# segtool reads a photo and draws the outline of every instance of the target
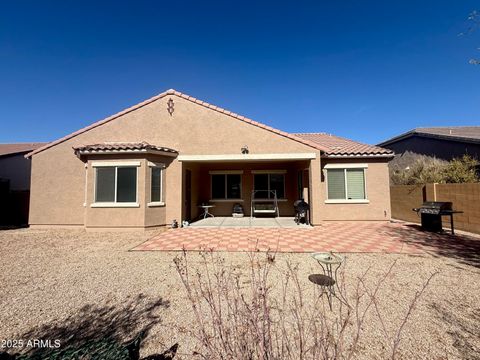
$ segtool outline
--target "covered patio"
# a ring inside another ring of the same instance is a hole
[[[183,202],[182,217],[197,226],[226,226],[244,227],[253,226],[280,227],[294,227],[293,217],[295,213],[293,205],[296,200],[303,199],[308,202],[312,196],[310,173],[311,161],[317,158],[316,153],[278,154],[244,154],[240,153],[221,155],[198,155],[194,156],[182,155],[178,157],[183,169],[183,190],[182,194]],[[241,208],[244,219],[225,219],[232,216],[235,206]],[[208,206],[208,212],[216,217],[214,219],[204,219],[204,206]]]

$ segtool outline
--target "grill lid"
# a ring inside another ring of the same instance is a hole
[[[440,202],[430,201],[428,202],[424,202],[420,208],[421,209],[425,209],[440,210],[438,211],[445,210],[452,210],[452,202]]]

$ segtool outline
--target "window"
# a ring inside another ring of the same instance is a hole
[[[137,199],[137,167],[107,166],[105,167],[96,167],[96,180],[95,203],[136,203]]]
[[[365,172],[364,168],[332,168],[327,170],[328,200],[366,200],[365,181]]]
[[[241,187],[242,189],[241,178],[241,174],[211,174],[211,189],[212,199],[220,200],[225,199],[242,199]]]
[[[149,206],[157,205],[163,205],[164,202],[163,197],[163,165],[152,164],[150,167],[151,171],[150,194],[150,201]]]
[[[274,194],[270,191],[275,191],[276,193],[277,199],[285,199],[285,173],[254,173],[254,181],[255,199],[274,199]]]

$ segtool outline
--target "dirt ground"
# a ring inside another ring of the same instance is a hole
[[[0,351],[13,352],[11,340],[46,339],[60,339],[65,344],[73,333],[79,338],[104,333],[111,335],[115,332],[123,338],[133,337],[142,329],[149,329],[141,350],[142,356],[163,352],[175,343],[179,344],[176,359],[191,359],[195,344],[192,338],[178,331],[178,327],[191,328],[193,323],[192,312],[173,261],[178,252],[142,252],[128,251],[154,235],[150,233],[89,233],[82,231],[21,229],[0,231],[0,347]],[[438,272],[419,301],[404,330],[400,346],[402,357],[412,359],[480,359],[480,269],[477,264],[446,255],[353,254],[346,254],[345,281],[352,282],[369,267],[368,278],[373,283],[385,273],[393,262],[398,261],[378,295],[387,326],[393,329],[400,324],[415,293],[432,273]],[[384,358],[388,355],[377,320],[371,315],[364,325],[358,358]],[[319,272],[318,264],[307,254],[276,254],[274,283],[282,281],[282,269],[286,261],[298,265],[299,275],[305,288],[317,286],[308,281],[308,276]],[[227,263],[248,271],[248,256],[244,253],[220,253]],[[198,253],[188,253],[190,266],[197,267],[201,258]]]

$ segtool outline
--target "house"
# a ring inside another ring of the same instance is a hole
[[[392,158],[394,152],[379,147],[366,145],[327,134],[290,134],[249,119],[174,90],[169,90],[163,93],[37,149],[26,155],[32,162],[32,175],[30,223],[31,227],[80,227],[89,230],[112,229],[145,229],[167,226],[174,221],[193,220],[201,214],[200,204],[209,203],[216,206],[210,210],[215,216],[232,216],[233,204],[242,204],[246,216],[250,216],[252,207],[255,216],[275,210],[277,216],[294,216],[293,201],[303,197],[310,205],[310,219],[313,226],[328,220],[367,220],[384,221],[390,219],[388,160]]]
[[[385,148],[390,149],[400,156],[408,152],[417,155],[424,155],[449,161],[450,160],[461,157],[466,154],[478,159],[480,159],[480,126],[456,126],[452,127],[434,127],[416,128],[405,133],[392,138],[377,145]]]
[[[30,161],[23,156],[47,143],[12,143],[10,144],[0,144],[0,225],[17,225],[26,224],[28,219],[28,208],[30,184]]]

